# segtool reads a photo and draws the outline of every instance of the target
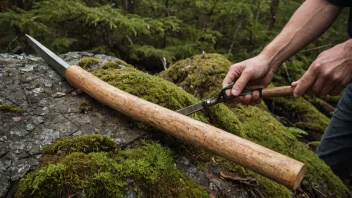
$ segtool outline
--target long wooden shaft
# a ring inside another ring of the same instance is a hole
[[[304,164],[300,162],[239,137],[212,126],[188,117],[168,109],[144,100],[116,88],[106,83],[78,66],[70,66],[66,71],[66,77],[69,83],[78,88],[97,100],[109,106],[114,109],[145,123],[155,127],[167,133],[190,143],[201,147],[227,159],[250,169],[279,183],[291,189],[296,189],[303,178],[306,169]]]

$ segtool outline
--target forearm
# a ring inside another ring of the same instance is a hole
[[[342,9],[342,8],[331,4],[326,0],[306,0],[302,5],[295,13],[280,34],[266,47],[264,49],[261,54],[267,57],[269,63],[274,70],[290,57],[299,51],[310,43],[316,39],[328,29],[332,24]]]

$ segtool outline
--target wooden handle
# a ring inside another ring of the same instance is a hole
[[[282,87],[266,88],[262,90],[262,98],[276,97],[289,96],[293,96],[294,87],[288,86],[284,86]]]
[[[69,83],[85,92],[92,97],[116,110],[145,123],[155,127],[169,134],[188,142],[201,147],[227,159],[250,169],[279,183],[291,189],[296,189],[303,178],[306,168],[304,164],[300,162],[239,137],[207,124],[196,120],[160,106],[144,100],[118,89],[106,83],[78,66],[70,66],[66,71],[66,77]]]

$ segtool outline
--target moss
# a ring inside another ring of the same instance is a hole
[[[93,74],[100,78],[106,82],[127,92],[149,101],[153,103],[158,104],[172,110],[177,110],[190,105],[200,102],[200,100],[189,94],[182,89],[167,81],[158,77],[143,73],[137,70],[129,68],[124,68],[119,70],[108,68],[110,69],[102,69],[94,71]],[[204,122],[208,122],[208,119],[203,112],[192,114],[193,118],[200,120]]]
[[[329,122],[329,118],[315,108],[312,104],[302,97],[297,99],[290,97],[281,97],[279,98],[272,98],[266,101],[272,111],[276,114],[290,119],[290,121],[296,125],[296,127],[303,129],[309,133],[309,139],[314,140],[320,140],[321,136],[324,132]]]
[[[14,105],[8,104],[0,104],[0,111],[10,111],[19,113],[23,113],[24,111],[24,109],[19,108],[12,106]]]
[[[81,67],[86,69],[87,68],[91,65],[95,65],[100,63],[100,60],[96,58],[92,57],[86,57],[88,58],[84,58],[80,59],[79,64],[78,62],[79,67],[80,65]]]
[[[55,163],[52,162],[29,174],[24,178],[20,182],[16,197],[68,197],[74,195],[84,195],[84,197],[124,197],[128,190],[132,190],[145,197],[209,197],[208,193],[175,168],[171,155],[171,151],[154,142],[142,142],[139,148],[116,152],[117,151],[104,152],[101,150],[98,152],[68,152]],[[69,140],[65,139],[52,144],[54,148],[59,147],[61,145],[67,145],[67,150],[72,151],[77,151],[81,150],[83,144],[87,143],[84,148],[91,146],[90,142],[82,141],[82,137],[77,137]],[[92,136],[85,136],[85,138],[97,139],[97,134]],[[98,139],[105,139],[106,137],[101,136]],[[111,139],[107,138],[109,142],[113,142]],[[101,145],[98,147],[105,147]]]
[[[125,67],[133,68],[133,66],[129,64],[122,60],[118,59],[112,62],[107,62],[103,65],[103,69],[121,69]]]
[[[95,134],[91,135],[84,135],[77,137],[73,139],[67,138],[60,139],[54,142],[53,144],[49,145],[45,145],[42,149],[43,153],[46,154],[55,154],[59,152],[69,153],[76,152],[90,153],[91,152],[107,152],[116,150],[118,148],[115,142],[107,136],[97,135],[99,134]]]
[[[251,141],[283,154],[298,160],[306,164],[308,170],[301,186],[305,194],[312,196],[316,193],[314,189],[319,189],[322,193],[327,194],[333,193],[334,197],[351,197],[351,193],[343,184],[332,172],[328,166],[322,161],[302,143],[297,140],[295,136],[290,133],[286,127],[276,120],[266,108],[238,105],[228,105],[229,110],[233,113],[219,113],[211,118],[211,123],[216,123],[219,119],[226,120],[240,120],[239,131],[237,134],[243,134],[242,136]],[[190,93],[195,93],[201,97],[205,98],[214,95],[220,88],[223,77],[226,75],[229,64],[220,65],[215,69],[209,69],[208,65],[214,65],[218,63],[221,56],[209,54],[206,59],[202,54],[189,59],[175,63],[167,70],[160,75],[182,87]],[[322,132],[329,120],[305,100],[301,98],[297,100],[284,98],[275,98],[275,104],[281,103],[282,111],[289,112],[293,112],[297,111],[304,114],[304,122],[296,123],[298,126],[308,128],[312,130]],[[267,197],[291,197],[289,191],[284,187],[246,169],[245,170],[246,174],[254,176],[259,183],[260,192]],[[223,163],[218,164],[228,170],[238,171],[237,166],[230,163]],[[219,124],[218,127],[225,128],[229,131],[238,131],[233,127]],[[205,84],[208,86],[201,86],[204,81],[212,81]],[[204,158],[203,164],[212,159]],[[201,79],[195,80],[196,76]],[[196,75],[198,74],[207,74],[205,75]]]
[[[200,98],[205,98],[215,96],[221,88],[221,83],[220,83],[225,76],[231,63],[224,56],[217,54],[206,54],[202,55],[197,55],[187,59],[179,61],[169,67],[172,69],[169,69],[160,74],[160,76],[173,82],[181,87],[193,95]]]

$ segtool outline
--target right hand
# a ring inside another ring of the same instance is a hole
[[[246,88],[253,89],[264,88],[270,84],[274,75],[275,71],[269,64],[268,59],[263,55],[260,55],[236,64],[232,65],[223,81],[223,88],[230,84],[236,81],[236,82],[231,91],[231,94],[236,97],[235,102],[244,104],[248,105],[252,105],[259,104],[262,100],[259,95],[259,91],[254,91],[253,94],[244,96],[239,96],[245,87]]]

